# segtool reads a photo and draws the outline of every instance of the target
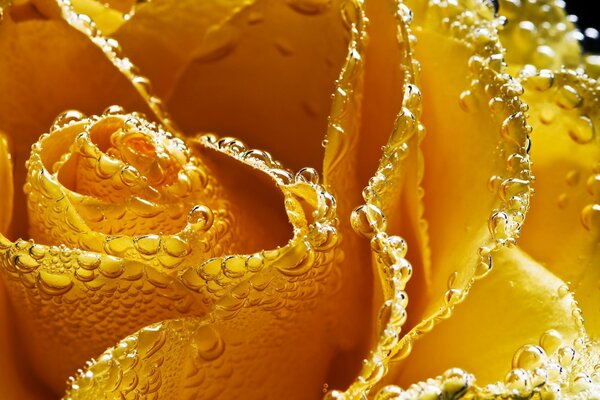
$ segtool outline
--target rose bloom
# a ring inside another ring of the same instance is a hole
[[[0,0],[0,388],[5,399],[318,399],[436,399],[481,398],[600,399],[600,94],[598,57],[581,52],[578,32],[560,0],[502,0],[496,5],[484,0],[155,0],[147,2],[128,0]]]

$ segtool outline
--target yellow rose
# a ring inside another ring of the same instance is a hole
[[[60,396],[70,374],[65,398],[273,398],[414,399],[437,398],[596,398],[600,396],[599,313],[600,193],[599,89],[593,57],[583,57],[561,3],[502,0],[498,17],[486,1],[266,0],[192,2],[160,0],[134,6],[133,1],[21,1],[4,6],[0,26],[0,159],[0,261],[3,316],[0,346],[1,386],[8,398],[49,398]],[[239,137],[251,146],[268,149],[284,165],[236,140],[197,132]],[[69,112],[53,117],[73,107],[91,115]]]

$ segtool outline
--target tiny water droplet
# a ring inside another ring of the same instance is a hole
[[[352,213],[351,218],[351,224],[356,233],[368,239],[372,238],[377,232],[384,231],[387,225],[387,221],[385,216],[381,210],[373,205],[368,204],[357,207]]]
[[[293,10],[302,14],[309,15],[314,15],[322,13],[326,10],[331,7],[331,0],[288,0],[287,3]]]

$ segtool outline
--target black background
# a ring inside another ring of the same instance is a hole
[[[565,0],[567,12],[570,14],[576,15],[578,19],[577,25],[580,31],[584,33],[586,28],[593,28],[600,31],[600,12],[597,10],[600,9],[600,1],[596,0]],[[600,39],[592,39],[584,35],[583,47],[588,51],[596,53],[600,53]]]

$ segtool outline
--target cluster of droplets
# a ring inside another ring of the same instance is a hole
[[[192,263],[200,257],[229,250],[231,241],[233,218],[217,184],[205,165],[195,156],[191,156],[182,141],[169,135],[160,128],[135,114],[120,114],[112,107],[100,117],[85,118],[81,114],[70,111],[58,117],[50,134],[42,136],[32,148],[32,155],[28,163],[28,177],[25,189],[28,199],[33,238],[48,244],[62,244],[73,247],[146,262],[169,269]],[[133,153],[127,161],[108,154],[114,149],[110,142],[121,137],[134,137],[138,142],[121,144],[120,151]],[[60,141],[67,140],[63,153],[57,152]],[[55,228],[65,224],[69,228],[63,231]],[[62,154],[53,160],[49,154]],[[136,156],[142,165],[136,165]],[[190,243],[195,243],[194,249],[190,249]],[[160,143],[167,147],[160,149]],[[140,172],[140,166],[147,170]]]
[[[422,129],[417,121],[420,115],[421,105],[420,91],[413,83],[404,86],[403,106],[397,118],[389,142],[384,148],[384,153],[377,171],[363,191],[364,204],[356,208],[351,214],[350,221],[353,229],[360,236],[370,241],[380,280],[383,285],[384,303],[380,308],[378,316],[377,343],[368,358],[364,360],[359,378],[344,392],[334,390],[327,393],[326,398],[333,399],[349,399],[367,395],[374,385],[387,374],[389,359],[406,350],[404,346],[399,346],[402,337],[401,330],[407,319],[408,296],[405,290],[406,286],[412,275],[412,266],[406,259],[407,245],[402,237],[387,234],[387,218],[382,209],[385,205],[379,200],[387,197],[385,193],[401,173],[402,162],[408,154],[408,142]],[[408,8],[399,4],[396,15],[399,45],[402,52],[403,62],[409,63],[405,72],[410,83],[414,80],[414,73],[411,69],[417,67],[412,61],[409,50],[404,41],[415,41],[406,27],[412,18],[412,14]],[[346,71],[351,76],[345,76],[344,71],[338,85],[345,82],[350,88],[341,87],[343,91],[351,91],[353,83],[351,74],[357,72],[356,66],[350,65]],[[355,29],[356,35],[361,38],[357,45],[364,39],[364,26],[359,24]],[[358,49],[351,49],[349,57],[350,61]],[[329,125],[336,131],[336,120],[332,120]],[[359,9],[364,14],[363,3],[358,3]],[[336,94],[338,102],[345,99]],[[340,113],[342,119],[345,113]]]
[[[88,398],[112,393],[124,395],[134,393],[139,396],[165,395],[183,391],[195,397],[199,390],[211,390],[210,398],[220,396],[218,382],[234,374],[229,356],[224,357],[226,348],[240,345],[226,342],[217,327],[230,322],[235,325],[240,313],[261,310],[281,320],[297,317],[323,305],[322,294],[332,295],[331,284],[336,278],[336,267],[344,256],[338,248],[340,238],[336,228],[336,206],[334,198],[320,187],[318,174],[313,169],[303,169],[294,175],[285,169],[266,152],[249,149],[240,141],[230,138],[219,139],[212,135],[204,135],[194,139],[207,147],[223,153],[259,170],[272,178],[284,193],[286,210],[295,230],[295,235],[286,246],[249,255],[234,255],[212,258],[180,274],[181,283],[194,292],[204,288],[220,297],[212,311],[203,318],[173,320],[147,327],[121,341],[119,345],[108,350],[98,360],[93,360],[70,381],[67,399]],[[255,342],[253,347],[261,347],[263,343]],[[158,374],[157,364],[162,366]],[[116,375],[124,378],[115,380]],[[176,365],[176,370],[169,369]]]
[[[472,48],[474,54],[468,62],[473,75],[471,87],[461,94],[459,101],[465,112],[475,112],[482,98],[490,98],[489,105],[495,119],[501,121],[500,133],[507,165],[505,177],[493,176],[490,181],[490,189],[497,192],[502,206],[493,210],[488,223],[492,239],[489,245],[478,249],[480,260],[469,282],[461,289],[456,289],[457,272],[448,278],[448,290],[445,294],[445,305],[431,317],[424,320],[404,336],[400,336],[400,329],[405,321],[407,298],[404,287],[412,272],[410,264],[403,258],[407,247],[402,238],[386,235],[386,218],[378,204],[381,194],[390,187],[394,176],[394,165],[400,166],[408,151],[407,141],[414,135],[423,136],[423,128],[418,122],[421,110],[420,92],[417,86],[410,84],[405,85],[404,106],[397,118],[396,124],[378,170],[363,192],[365,203],[352,213],[352,226],[358,234],[370,240],[383,277],[386,300],[379,316],[380,336],[376,349],[365,363],[361,377],[344,393],[334,391],[327,394],[332,398],[352,398],[366,395],[372,387],[386,372],[390,359],[398,360],[409,356],[414,341],[452,314],[453,307],[463,301],[474,281],[487,275],[492,267],[492,253],[498,246],[514,245],[527,211],[532,190],[530,186],[532,179],[528,152],[530,143],[528,134],[532,130],[525,122],[527,107],[518,100],[523,91],[520,84],[502,71],[505,66],[501,49],[495,31],[505,22],[500,19],[493,19],[489,9],[483,3],[480,12],[464,9],[452,2],[435,2],[427,11],[436,16],[440,26]],[[424,398],[437,398],[443,393],[451,394],[451,399],[474,381],[472,376],[457,370],[447,372],[443,389],[424,388]],[[411,23],[412,13],[401,5],[398,12],[400,19],[398,27]],[[395,386],[382,390],[381,398],[392,398],[403,391]],[[408,31],[398,38],[409,37],[405,42],[414,44],[415,37]],[[413,65],[414,72],[420,71],[417,63]],[[410,395],[405,398],[422,398]]]
[[[591,145],[597,145],[599,139],[597,131],[598,111],[597,81],[575,71],[563,69],[559,71],[541,70],[528,66],[521,71],[520,79],[526,88],[542,95],[551,101],[541,105],[538,115],[539,123],[551,127],[554,123],[565,118],[569,119],[566,135],[577,144],[582,146]],[[583,188],[589,196],[587,201],[580,211],[580,220],[583,228],[592,232],[600,228],[600,159],[596,158],[587,169],[582,171],[574,169],[567,172],[565,176],[565,181],[568,187],[574,189]],[[564,209],[569,202],[569,194],[561,193],[557,199],[557,206]]]
[[[543,333],[537,345],[527,344],[518,349],[513,356],[512,367],[503,381],[481,387],[476,385],[476,381],[474,376],[460,369],[452,368],[439,377],[415,384],[404,390],[394,386],[388,386],[381,389],[374,399],[381,400],[397,400],[454,399],[458,398],[497,399],[513,398],[524,399],[557,399],[565,397],[579,399],[595,398],[599,394],[597,388],[600,381],[600,362],[599,355],[593,351],[594,344],[587,339],[577,338],[571,344],[556,330],[551,329]]]
[[[507,61],[511,64],[519,65],[532,64],[539,68],[547,68],[556,69],[562,66],[569,68],[577,68],[581,62],[581,51],[579,42],[583,39],[583,35],[579,32],[570,18],[568,18],[564,8],[566,4],[561,0],[501,0],[499,9],[502,16],[507,17],[507,22],[500,34],[503,42],[511,42],[511,47],[507,55]]]

